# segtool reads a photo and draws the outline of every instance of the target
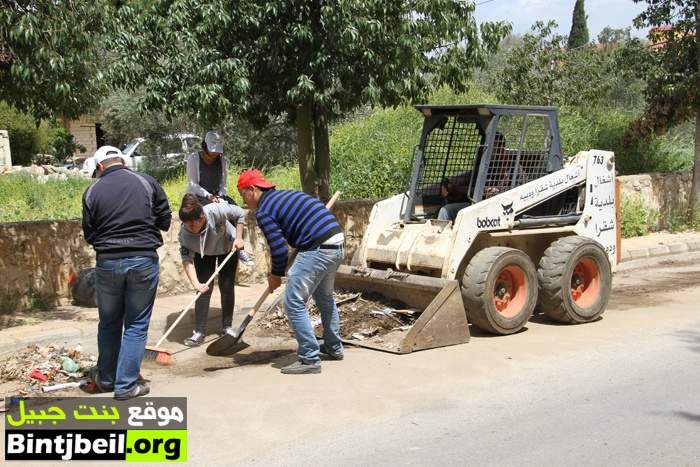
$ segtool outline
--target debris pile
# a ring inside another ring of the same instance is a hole
[[[402,302],[388,299],[380,295],[366,292],[360,293],[352,293],[337,291],[333,294],[339,310],[341,338],[348,340],[352,339],[361,340],[372,337],[381,336],[395,329],[405,330],[411,327],[420,314],[420,310],[410,308]],[[279,304],[256,321],[256,327],[260,330],[261,334],[273,337],[287,337],[292,336],[282,304]],[[324,334],[319,311],[312,299],[308,306],[312,324],[316,335],[320,337]]]
[[[0,383],[13,381],[18,383],[24,388],[20,392],[28,393],[40,391],[43,386],[52,385],[76,381],[84,376],[90,368],[96,365],[97,358],[83,351],[80,344],[72,348],[60,347],[54,344],[43,347],[35,344],[13,354],[0,362]]]

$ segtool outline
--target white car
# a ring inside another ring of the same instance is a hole
[[[179,133],[177,134],[168,135],[159,139],[148,139],[141,137],[132,140],[121,149],[126,159],[126,166],[134,170],[138,170],[142,166],[143,162],[146,157],[162,158],[170,164],[177,165],[186,161],[187,155],[197,150],[201,147],[202,137],[189,133]],[[89,157],[84,162],[81,171],[82,174],[88,176],[94,176],[96,166],[93,157]]]

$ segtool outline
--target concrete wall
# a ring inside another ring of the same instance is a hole
[[[666,227],[666,221],[670,217],[687,211],[692,180],[692,172],[677,172],[673,173],[655,173],[620,176],[622,199],[635,199],[640,201],[645,208],[659,212],[659,218],[656,228],[660,230]]]
[[[92,156],[96,150],[96,129],[95,125],[98,117],[90,115],[83,115],[77,120],[70,120],[64,119],[62,122],[63,126],[73,135],[76,143],[85,147],[85,153],[77,153],[73,156],[83,159]]]
[[[94,253],[83,239],[80,220],[67,221],[52,221],[0,224],[0,296],[0,313],[29,308],[33,299],[39,298],[49,306],[70,301],[68,281],[71,274],[94,265]],[[668,174],[648,174],[620,177],[623,199],[638,198],[647,208],[659,210],[662,218],[670,213],[678,212],[687,208],[691,177],[690,173],[672,173]],[[164,234],[165,245],[158,251],[161,261],[161,277],[159,292],[165,294],[189,292],[190,288],[183,273],[179,255],[179,245],[176,238],[181,224],[175,218],[171,230]],[[339,201],[334,210],[343,228],[346,238],[346,263],[359,245],[375,200]],[[263,235],[257,227],[253,216],[249,214],[246,250],[253,253],[256,263],[251,270],[239,265],[239,281],[246,282],[261,281],[265,279],[269,266],[269,255]]]
[[[71,275],[85,268],[94,266],[94,251],[83,239],[81,224],[79,220],[47,221],[0,224],[0,274],[3,279],[0,283],[0,313],[8,313],[29,308],[39,300],[50,307],[70,302],[69,280]],[[181,223],[174,217],[171,230],[163,234],[164,244],[158,251],[161,263],[160,294],[188,293],[191,289],[182,269],[177,238]],[[374,200],[339,201],[334,211],[343,227],[347,240],[346,262],[350,259],[360,243]],[[265,280],[269,267],[269,255],[265,239],[257,226],[253,215],[249,213],[246,240],[246,250],[252,253],[255,259],[255,267],[247,268],[239,264],[239,282],[253,282]]]

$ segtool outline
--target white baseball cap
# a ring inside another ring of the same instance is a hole
[[[115,147],[106,145],[101,147],[94,153],[94,159],[95,165],[99,164],[108,159],[116,157],[120,157],[126,164],[126,159],[122,151]]]
[[[224,139],[222,133],[217,131],[208,131],[205,136],[205,143],[208,151],[215,153],[223,153],[224,149],[223,150]]]

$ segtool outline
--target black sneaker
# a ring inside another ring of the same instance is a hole
[[[196,347],[201,345],[204,341],[205,337],[204,333],[198,332],[199,331],[194,331],[192,336],[187,338],[183,342],[185,346],[192,347]]]
[[[321,367],[320,363],[312,363],[314,364],[305,363],[300,360],[296,362],[281,369],[281,373],[286,374],[306,374],[321,373]]]
[[[134,398],[148,395],[150,391],[150,386],[147,382],[139,380],[136,385],[131,391],[124,393],[117,394],[116,392],[114,395],[114,399],[119,400],[128,400]]]
[[[328,349],[325,345],[326,344],[320,344],[320,353],[321,353],[329,357],[333,360],[343,360],[344,358],[344,354],[341,350],[341,352],[333,352]]]

